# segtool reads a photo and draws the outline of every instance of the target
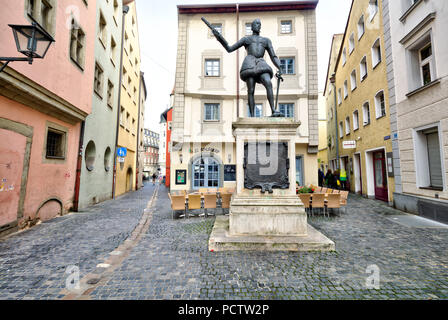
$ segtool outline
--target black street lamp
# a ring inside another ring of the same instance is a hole
[[[15,41],[18,51],[27,57],[0,57],[0,61],[6,61],[0,69],[0,73],[11,61],[28,61],[31,65],[34,58],[40,59],[44,58],[51,44],[55,41],[52,36],[40,27],[34,22],[30,25],[16,25],[8,24],[12,29]]]

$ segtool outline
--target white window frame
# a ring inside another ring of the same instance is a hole
[[[285,66],[284,70],[282,70],[282,73],[285,75],[294,75],[296,71],[295,70],[295,57],[294,56],[290,57],[280,57],[280,64],[282,67],[282,60],[285,61],[284,67]],[[292,60],[292,70],[289,70],[288,68],[288,64],[289,60]]]
[[[428,85],[424,83],[423,68],[424,66],[429,65],[430,71],[430,76],[431,78],[429,83],[430,83],[435,80],[434,64],[434,60],[433,58],[434,54],[432,42],[430,41],[423,46],[418,50],[419,60],[419,68],[421,81],[421,85],[423,86]],[[431,56],[428,57],[423,60],[421,58],[421,52],[429,46],[431,46]]]
[[[207,77],[220,77],[221,73],[221,60],[218,58],[206,58],[204,62],[204,75]],[[216,63],[217,61],[217,74],[215,74],[215,71]],[[208,68],[210,67],[211,69]]]
[[[293,103],[279,103],[279,107],[278,108],[279,112],[282,112],[280,111],[283,105],[284,106],[288,106],[287,110],[288,110],[287,114],[284,114],[284,117],[289,118],[294,118],[295,114],[295,104]],[[292,107],[292,112],[291,109],[289,107]]]
[[[372,58],[372,68],[374,69],[382,60],[382,54],[381,50],[382,50],[380,37],[379,38],[375,40],[371,48]]]
[[[263,104],[259,103],[256,103],[254,107],[255,114],[254,118],[260,118],[264,116],[264,111]],[[246,107],[247,113],[247,117],[251,117],[249,115],[249,104],[247,104],[247,109]],[[257,113],[258,109],[260,111],[258,116],[257,117]]]
[[[360,20],[359,18],[357,26],[358,36],[358,40],[360,40],[365,33],[365,22],[364,15],[361,15]]]
[[[367,58],[365,55],[361,60],[360,65],[360,80],[361,82],[365,80],[366,79],[368,75]]]
[[[293,24],[292,20],[281,20],[280,25],[280,30],[281,34],[289,34],[293,33]],[[289,26],[289,28],[285,27],[288,26]]]
[[[220,107],[221,109],[220,103],[204,103],[204,110],[203,121],[206,122],[219,122],[220,120]],[[210,112],[210,118],[207,118],[207,107],[216,107],[216,110],[212,112]]]
[[[344,98],[345,100],[348,96],[348,83],[346,79],[344,82]]]
[[[349,54],[350,54],[354,51],[355,47],[355,41],[354,32],[352,32],[351,36],[350,34],[349,43]]]
[[[379,90],[375,95],[374,99],[375,107],[376,119],[386,116],[386,102],[384,90]],[[379,97],[381,93],[382,93],[384,104],[384,114],[381,106],[381,102],[379,98]]]
[[[363,126],[366,126],[370,124],[371,123],[370,108],[370,103],[369,101],[365,101],[362,106],[363,114]],[[365,120],[368,119],[368,121]]]
[[[345,134],[348,135],[350,134],[351,127],[350,126],[350,117],[346,117],[345,122]]]
[[[350,77],[351,83],[351,91],[354,91],[357,87],[356,70],[355,68],[351,73]]]
[[[339,123],[339,134],[340,138],[343,138],[344,136],[343,123],[341,120]]]
[[[359,114],[358,110],[355,110],[353,113],[353,130],[355,131],[359,129]]]
[[[342,53],[343,67],[346,63],[347,59],[347,54],[346,49],[344,46]]]
[[[369,0],[369,18],[370,22],[372,21],[378,12],[379,11],[378,0]]]
[[[340,87],[338,90],[338,105],[341,105],[342,103],[342,91]]]

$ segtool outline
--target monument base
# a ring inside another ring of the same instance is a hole
[[[335,243],[329,239],[310,225],[307,226],[307,236],[276,236],[238,235],[232,236],[229,232],[229,216],[217,216],[215,222],[212,232],[209,239],[209,250],[217,252],[222,251],[294,251],[305,252],[318,251],[320,252],[335,251]]]

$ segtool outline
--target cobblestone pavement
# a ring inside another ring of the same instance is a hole
[[[89,298],[96,299],[448,299],[448,256],[446,248],[448,229],[412,228],[393,222],[391,216],[402,213],[380,202],[350,195],[348,210],[330,218],[311,217],[308,222],[336,243],[336,252],[327,253],[247,252],[208,252],[207,242],[215,220],[211,217],[172,220],[167,191],[161,186],[153,211],[150,226],[120,265],[89,293]],[[78,265],[82,277],[90,272],[129,236],[142,217],[143,211],[154,189],[149,183],[144,189],[113,201],[108,201],[93,207],[84,212],[62,217],[0,241],[0,299],[62,299],[61,291],[65,286],[67,266]],[[379,271],[379,289],[366,289],[366,282],[375,270]]]
[[[213,226],[214,218],[197,218],[172,220],[166,190],[160,189],[150,228],[128,257],[104,285],[97,287],[91,294],[92,299],[448,299],[448,256],[446,248],[448,229],[410,228],[391,221],[390,216],[402,213],[380,202],[350,195],[348,210],[330,218],[311,217],[308,222],[335,242],[337,251],[331,253],[209,252],[207,248],[208,238]],[[367,289],[366,284],[375,271],[379,271],[379,289]]]
[[[110,252],[127,239],[138,223],[149,200],[154,190],[153,185],[148,183],[143,189],[125,195],[114,200],[110,200],[91,207],[81,212],[59,217],[36,226],[23,232],[17,233],[0,241],[0,299],[56,299],[64,297],[59,293],[65,286],[67,276],[65,272],[70,265],[79,267],[80,277],[94,270],[97,264],[102,262]]]

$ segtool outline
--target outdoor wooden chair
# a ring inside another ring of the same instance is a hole
[[[314,216],[314,210],[318,208],[323,210],[325,216],[325,194],[321,193],[322,194],[312,194],[311,207],[311,209]]]
[[[310,211],[311,195],[312,194],[299,194],[299,197],[303,203],[305,208],[305,210],[309,215]]]
[[[221,207],[223,215],[224,213],[224,209],[228,209],[230,208],[230,204],[232,195],[231,193],[224,193],[222,194],[221,195]],[[228,214],[227,212],[226,216]]]
[[[328,194],[329,194],[333,193],[334,189],[328,188],[327,189],[325,193]]]
[[[333,209],[333,210],[337,208],[339,213],[339,211],[341,206],[340,200],[341,196],[342,195],[333,193],[334,194],[328,194],[327,199],[326,207],[328,216],[329,216],[329,212],[328,209]]]
[[[201,201],[201,195],[199,194],[189,194],[188,197],[188,210],[199,210],[202,208]],[[188,215],[189,217],[194,216],[194,215],[189,213]]]
[[[218,188],[208,188],[207,191],[209,193],[217,193],[218,192]]]
[[[349,191],[340,191],[341,198],[340,199],[341,206],[345,207],[344,208],[344,212],[346,213],[348,197]]]
[[[324,193],[323,194],[327,193],[327,189],[329,188],[323,187],[320,192],[320,193]]]
[[[208,189],[206,188],[199,188],[199,193],[202,194],[209,192],[208,191]]]
[[[216,209],[217,207],[217,197],[216,193],[210,193],[204,195],[204,209],[205,211],[203,215],[206,217],[209,215],[211,216],[215,214],[210,214],[208,213],[208,209]]]
[[[340,190],[335,190],[337,189],[333,190],[333,192],[331,193],[335,194],[339,194],[340,192]]]
[[[185,217],[186,217],[186,206],[185,202],[186,198],[185,195],[172,195],[168,194],[169,197],[171,202],[172,216],[173,219],[175,219],[175,211],[183,211],[183,214],[179,215],[178,218]]]
[[[322,189],[322,187],[316,187],[314,193],[321,193]]]

